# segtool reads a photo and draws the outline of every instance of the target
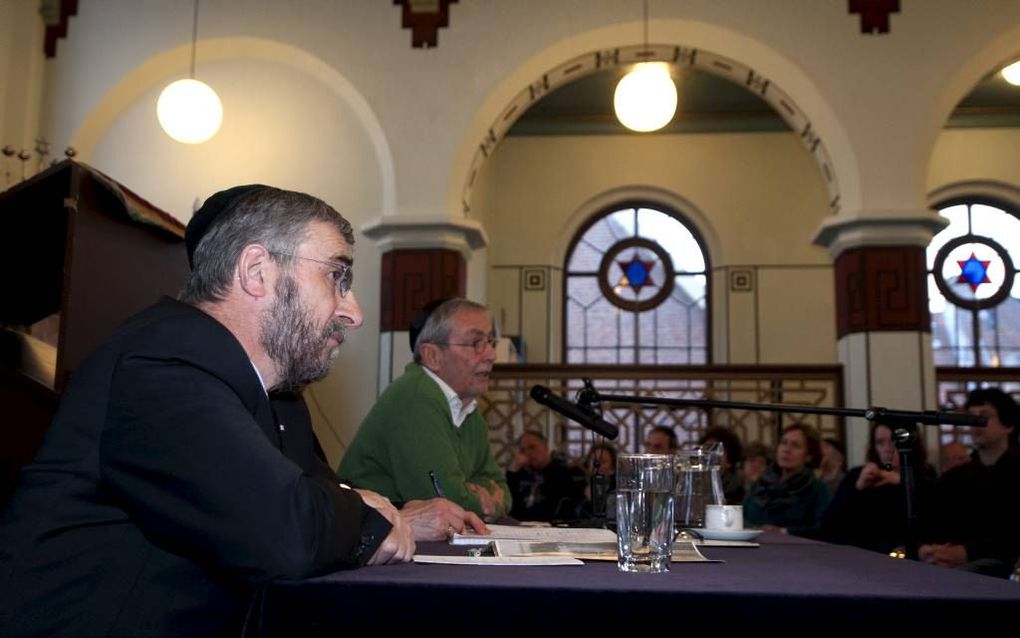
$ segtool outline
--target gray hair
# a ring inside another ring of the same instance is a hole
[[[447,343],[453,330],[453,319],[457,313],[466,310],[480,311],[488,313],[488,309],[485,305],[462,298],[452,298],[439,305],[428,317],[414,345],[414,361],[420,364],[422,360],[421,353],[421,345],[426,343],[441,344]]]
[[[284,268],[288,268],[294,259],[283,253],[295,253],[301,243],[309,237],[309,223],[317,221],[331,224],[351,246],[355,243],[351,224],[334,209],[321,200],[308,194],[273,188],[265,188],[244,197],[212,223],[196,247],[193,258],[194,266],[179,300],[191,304],[222,301],[230,290],[239,258],[244,248],[252,244],[262,244]]]

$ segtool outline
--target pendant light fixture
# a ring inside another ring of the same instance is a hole
[[[1001,72],[1002,77],[1010,84],[1016,86],[1020,86],[1020,61],[1017,61],[1003,68]]]
[[[660,129],[670,122],[675,114],[677,103],[677,91],[671,76],[669,64],[664,62],[644,62],[638,64],[618,83],[614,95],[614,109],[617,117],[621,124],[629,129],[639,132],[648,132]],[[648,0],[643,1],[644,50],[648,51]]]
[[[203,143],[213,137],[221,126],[223,113],[221,101],[214,90],[206,84],[195,79],[195,69],[199,0],[195,0],[194,7],[190,78],[178,80],[168,85],[159,96],[157,103],[157,116],[163,130],[173,139],[182,143],[195,144]]]

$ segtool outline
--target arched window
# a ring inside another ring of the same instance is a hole
[[[564,359],[567,363],[611,364],[703,364],[709,362],[709,263],[696,229],[675,212],[655,204],[642,202],[615,206],[594,216],[576,235],[567,254],[565,270]]]
[[[1020,262],[1020,220],[1014,210],[995,203],[972,200],[953,200],[939,206],[939,212],[950,224],[933,238],[927,250],[929,304],[932,322],[932,343],[936,366],[987,367],[1020,366],[1020,280],[1017,276],[1017,267]]]

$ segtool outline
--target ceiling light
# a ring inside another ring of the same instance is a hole
[[[1002,77],[1009,83],[1016,86],[1020,86],[1020,60],[1007,66],[1001,70]]]
[[[218,96],[213,89],[203,82],[194,79],[198,16],[198,0],[194,0],[194,10],[190,78],[174,81],[162,91],[157,102],[157,117],[162,128],[171,138],[182,143],[195,144],[205,142],[216,134],[221,125],[223,112],[222,105]]]
[[[670,122],[675,114],[677,103],[677,91],[670,74],[669,64],[663,62],[638,63],[618,84],[614,96],[614,106],[617,117],[624,126],[637,132],[648,132],[660,129]]]
[[[660,129],[670,122],[675,114],[677,103],[677,91],[670,72],[670,66],[664,62],[643,62],[636,65],[617,85],[614,95],[614,109],[617,117],[623,126],[638,132],[648,132]],[[648,55],[648,1],[644,0],[643,9],[644,54]]]

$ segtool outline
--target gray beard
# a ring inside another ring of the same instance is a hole
[[[276,391],[298,391],[310,383],[321,380],[328,375],[333,361],[339,353],[339,347],[333,349],[327,358],[322,353],[330,336],[345,334],[345,325],[341,319],[333,319],[321,330],[316,329],[308,311],[302,302],[296,280],[286,274],[275,286],[276,299],[273,305],[261,320],[261,344],[278,369],[279,381],[270,389]]]

